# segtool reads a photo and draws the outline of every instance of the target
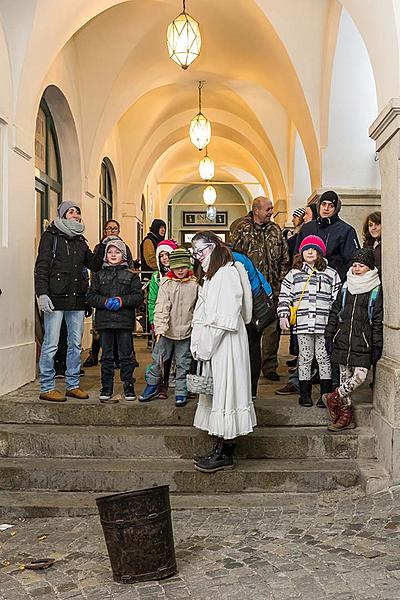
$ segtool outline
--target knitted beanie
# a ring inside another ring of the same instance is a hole
[[[372,271],[375,267],[375,257],[373,249],[368,247],[364,247],[366,248],[361,248],[356,250],[352,258],[352,263],[358,263],[362,264],[366,266]]]
[[[81,211],[79,206],[71,201],[64,201],[60,203],[60,204],[57,208],[57,212],[60,218],[64,218],[65,215],[67,211],[71,208],[76,208],[80,214]]]
[[[189,270],[192,266],[191,261],[191,256],[188,250],[181,248],[177,248],[171,252],[170,257],[170,270],[175,269],[181,267],[187,267]]]
[[[166,252],[169,254],[174,250],[178,248],[178,246],[174,240],[164,240],[158,244],[156,250],[156,258],[159,271],[164,274],[168,271],[168,267],[163,266],[160,261],[160,255],[162,252]]]
[[[106,245],[105,253],[104,257],[105,263],[107,260],[107,252],[110,247],[114,247],[118,249],[122,253],[123,261],[127,262],[127,252],[125,243],[120,239],[116,237],[115,238],[109,241]]]
[[[299,207],[294,210],[292,214],[294,218],[295,217],[304,217],[305,213],[305,208],[301,207]]]
[[[318,236],[312,235],[308,235],[310,236],[305,237],[301,243],[299,249],[299,254],[306,250],[312,248],[319,252],[325,257],[326,255],[326,247],[324,241]]]

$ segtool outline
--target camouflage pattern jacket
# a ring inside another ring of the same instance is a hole
[[[254,222],[251,210],[248,215],[240,222],[231,234],[230,239],[230,244],[236,249],[247,255],[252,261],[255,267],[260,270],[271,286],[275,297],[279,295],[280,287],[283,279],[290,269],[289,254],[287,243],[283,237],[280,227],[275,223],[270,221],[260,226]]]

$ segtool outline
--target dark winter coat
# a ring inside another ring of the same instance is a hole
[[[342,311],[342,290],[340,290],[331,309],[325,332],[325,338],[333,339],[333,346],[332,363],[346,365],[354,367],[362,367],[369,368],[371,364],[371,357],[372,347],[382,352],[383,344],[383,300],[381,290],[374,305],[371,324],[368,315],[368,306],[371,292],[353,295],[347,289],[345,305]]]
[[[299,253],[299,247],[303,239],[310,235],[316,235],[323,239],[326,246],[326,258],[330,267],[334,268],[338,272],[342,282],[346,279],[347,272],[352,263],[352,258],[355,251],[360,247],[356,232],[354,228],[342,220],[336,215],[330,219],[331,223],[327,226],[322,226],[317,219],[303,224],[297,236],[296,243],[295,254]]]
[[[95,319],[95,328],[98,330],[109,329],[124,329],[133,330],[135,318],[135,308],[143,303],[143,293],[140,280],[137,274],[123,265],[116,266],[108,266],[104,268],[99,272],[94,274],[87,298],[89,305],[96,308]],[[122,307],[117,311],[111,311],[105,308],[105,304],[109,298],[118,296],[120,297],[122,301]]]
[[[82,235],[68,237],[63,233],[52,223],[43,234],[41,238],[35,268],[35,290],[37,297],[44,294],[49,296],[56,310],[85,310],[86,295],[88,287],[88,278],[84,273],[85,267],[93,271],[100,270],[103,262],[104,248],[96,256],[91,252],[85,239]]]

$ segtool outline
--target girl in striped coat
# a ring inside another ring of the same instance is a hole
[[[311,391],[311,366],[314,355],[318,363],[320,376],[321,394],[329,393],[332,387],[330,359],[325,348],[324,334],[331,307],[341,286],[341,281],[337,272],[327,265],[325,245],[321,237],[310,235],[303,239],[299,249],[300,253],[294,258],[292,270],[287,274],[282,283],[279,296],[278,311],[281,329],[285,331],[289,329],[289,320],[291,307],[297,307],[297,317],[293,332],[298,336],[299,352],[298,361],[300,396],[299,404],[303,406],[312,406]],[[316,405],[323,407],[322,399]]]

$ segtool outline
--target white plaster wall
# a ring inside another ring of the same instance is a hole
[[[369,138],[368,129],[377,114],[377,104],[374,78],[368,55],[363,41],[349,14],[344,10],[341,17],[331,85],[328,145],[322,152],[323,157],[322,182],[323,187],[357,188],[375,189],[380,187],[380,178],[378,164],[374,161],[375,154],[374,142]]]
[[[293,190],[290,205],[287,217],[287,223],[291,223],[291,218],[294,208],[305,206],[312,191],[310,177],[307,160],[305,155],[304,148],[299,135],[296,131],[296,136],[294,150],[294,161]]]

